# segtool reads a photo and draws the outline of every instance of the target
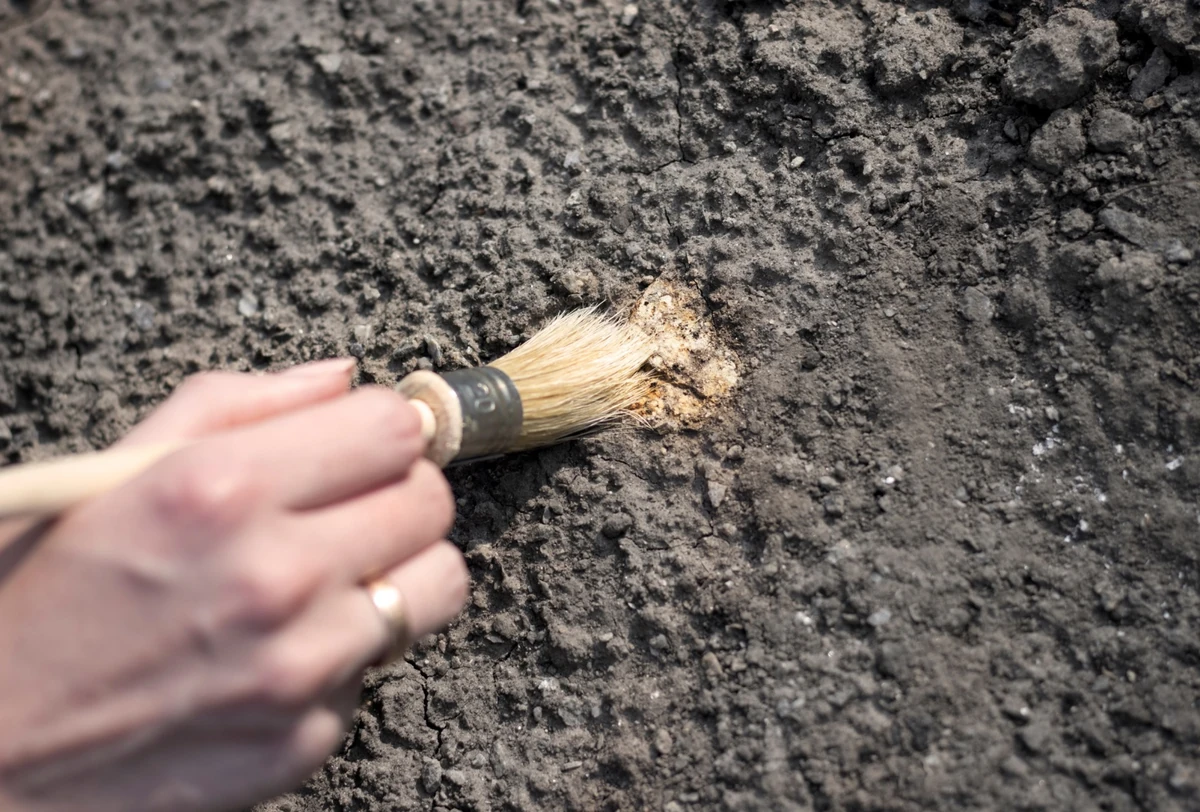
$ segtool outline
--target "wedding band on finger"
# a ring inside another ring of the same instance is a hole
[[[367,583],[366,588],[371,600],[387,627],[389,636],[387,648],[376,665],[385,665],[402,658],[412,642],[405,603],[401,591],[392,584],[382,579]]]

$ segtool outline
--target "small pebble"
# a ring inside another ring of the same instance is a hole
[[[105,186],[101,183],[90,185],[71,195],[67,202],[83,214],[94,214],[103,208],[105,195]]]
[[[1072,238],[1077,238],[1086,234],[1093,228],[1094,222],[1092,215],[1081,209],[1076,208],[1065,213],[1059,220],[1059,230],[1065,235]]]
[[[623,537],[633,525],[633,517],[626,513],[615,513],[607,518],[602,525],[601,532],[606,538],[615,539]]]
[[[631,27],[639,15],[639,7],[635,4],[630,3],[625,5],[622,11],[621,24],[626,27]]]
[[[1198,783],[1195,768],[1184,765],[1177,765],[1174,769],[1168,781],[1169,785],[1177,791],[1189,790],[1194,792]]]
[[[673,749],[673,739],[668,729],[664,727],[660,727],[655,734],[654,742],[654,746],[660,755],[669,755]]]
[[[1191,262],[1194,256],[1193,252],[1187,248],[1177,239],[1171,240],[1163,251],[1163,256],[1169,263],[1184,264]]]
[[[259,303],[257,297],[250,293],[246,293],[239,299],[237,307],[239,313],[244,317],[250,317],[256,314],[259,309]]]
[[[1040,753],[1046,748],[1050,735],[1049,726],[1043,721],[1037,721],[1024,728],[1018,733],[1018,737],[1024,746],[1033,753]]]
[[[716,480],[709,480],[707,483],[707,491],[709,500],[713,508],[718,508],[724,500],[727,494],[728,489],[726,485]]]
[[[965,289],[963,297],[962,313],[967,320],[978,323],[991,321],[994,317],[995,313],[994,305],[988,295],[978,288],[973,286]]]
[[[1103,109],[1096,114],[1088,128],[1088,142],[1100,153],[1128,153],[1139,138],[1139,126],[1135,119],[1127,114],[1113,109]]]
[[[1131,83],[1129,91],[1131,98],[1139,102],[1144,102],[1164,85],[1170,74],[1171,64],[1170,58],[1160,47],[1156,47],[1143,67]]]
[[[323,54],[315,58],[318,66],[325,75],[330,76],[336,75],[340,70],[344,61],[343,55],[339,54]]]
[[[441,366],[444,360],[444,355],[439,343],[432,335],[426,335],[423,339],[426,354],[431,362],[436,366]]]
[[[843,497],[837,494],[829,494],[823,501],[823,506],[825,514],[833,518],[838,518],[844,516],[846,509],[845,501]]]
[[[155,321],[156,312],[153,306],[145,302],[137,302],[132,309],[131,317],[136,327],[140,330],[147,331],[153,328]]]
[[[1074,110],[1058,110],[1049,116],[1046,122],[1034,135],[1031,139],[1028,151],[1028,156],[1031,163],[1041,169],[1057,174],[1084,156],[1088,144],[1084,134],[1082,117]]]
[[[426,758],[423,765],[420,778],[422,788],[430,795],[435,794],[441,785],[443,776],[443,769],[441,764],[434,759]]]
[[[889,623],[892,617],[892,613],[887,609],[881,609],[872,613],[867,619],[868,624],[876,628],[881,627]]]

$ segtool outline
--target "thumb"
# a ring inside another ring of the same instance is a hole
[[[207,372],[190,377],[157,409],[117,444],[123,446],[190,440],[238,426],[252,423],[336,397],[346,392],[356,363],[354,359],[336,358],[298,366],[279,373],[264,375],[224,372]]]

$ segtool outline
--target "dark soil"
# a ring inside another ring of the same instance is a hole
[[[718,333],[740,358],[741,384],[701,431],[617,434],[453,471],[460,509],[455,535],[474,571],[473,606],[455,626],[370,682],[361,715],[343,750],[304,788],[266,810],[519,809],[1150,810],[1200,809],[1200,10],[1194,0],[1071,2],[679,2],[284,0],[221,2],[74,0],[0,42],[0,453],[10,462],[109,444],[194,370],[270,368],[349,351],[362,357],[360,380],[389,384],[419,365],[447,369],[496,358],[561,309],[603,301],[625,308],[659,277],[699,290]]]

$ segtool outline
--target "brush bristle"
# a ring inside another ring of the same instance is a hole
[[[521,436],[514,451],[539,447],[590,431],[632,414],[629,409],[649,394],[651,376],[642,369],[654,351],[649,338],[631,326],[614,317],[601,314],[593,307],[560,315],[551,321],[531,339],[491,364],[509,376],[519,391],[524,411]]]

